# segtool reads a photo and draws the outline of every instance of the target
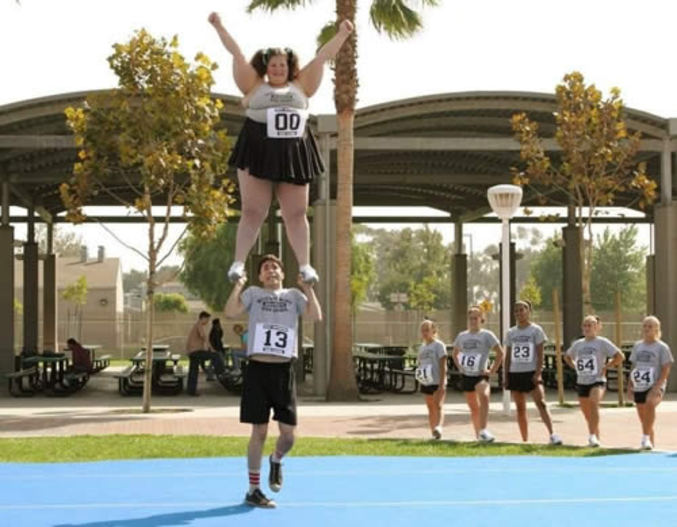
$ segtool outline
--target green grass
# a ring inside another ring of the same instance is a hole
[[[107,436],[86,436],[0,439],[0,462],[69,462],[126,459],[220,457],[240,457],[245,455],[248,438],[243,437],[126,435],[111,435]],[[529,455],[572,457],[585,457],[633,453],[636,451],[616,449],[594,449],[569,446],[554,447],[546,445],[496,444],[460,443],[397,439],[359,439],[313,438],[299,438],[293,450],[293,456],[404,456],[437,457]],[[269,439],[266,452],[272,448],[274,439]]]

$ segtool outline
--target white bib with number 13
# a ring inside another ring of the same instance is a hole
[[[289,358],[293,358],[295,350],[295,330],[282,325],[273,324],[257,323],[256,328],[253,353],[267,354]]]

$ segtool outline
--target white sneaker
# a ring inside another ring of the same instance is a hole
[[[238,261],[234,261],[231,266],[227,274],[229,281],[234,283],[244,276],[245,272],[244,262]]]
[[[641,442],[640,449],[643,450],[653,450],[653,446],[651,441],[649,437],[647,436],[643,436]]]
[[[479,439],[480,441],[485,443],[489,443],[493,442],[496,438],[486,429],[484,429],[480,431],[479,435]]]
[[[600,447],[600,442],[596,435],[592,433],[589,437],[588,442],[588,446],[593,448]]]
[[[313,267],[309,265],[303,265],[299,270],[303,282],[309,284],[314,284],[319,282],[319,277],[317,273]]]
[[[550,444],[553,445],[562,445],[562,440],[557,434],[553,433],[550,437]]]
[[[438,426],[434,428],[432,432],[433,438],[437,440],[440,440],[442,436],[442,428]]]

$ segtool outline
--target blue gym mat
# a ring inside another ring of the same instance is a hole
[[[0,464],[0,526],[37,526],[146,527],[175,526],[292,526],[296,527],[433,525],[506,527],[593,526],[634,527],[677,526],[677,454],[658,453],[584,458],[504,457],[455,458],[329,457],[288,458],[284,464],[285,487],[276,495],[266,490],[267,466],[263,471],[264,492],[276,499],[279,508],[272,510],[253,509],[241,503],[248,483],[244,458],[185,459],[43,464]]]

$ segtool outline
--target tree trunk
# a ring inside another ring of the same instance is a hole
[[[591,279],[592,269],[593,249],[592,226],[590,218],[586,223],[585,228],[581,230],[582,243],[581,244],[582,280],[582,293],[583,299],[584,315],[593,314],[594,310],[591,298]],[[587,243],[584,235],[583,234],[584,230],[588,232],[588,238]]]
[[[351,270],[351,244],[353,185],[353,163],[354,151],[353,128],[357,87],[356,55],[356,32],[352,33],[341,49],[336,59],[335,76],[335,99],[338,129],[337,154],[336,235],[337,252],[336,263],[335,298],[333,344],[330,375],[327,391],[327,401],[346,401],[357,400],[359,396],[355,377],[352,353],[353,336],[352,332],[350,276]],[[337,18],[339,22],[347,19],[354,23],[356,7],[356,0],[337,0],[336,5]]]
[[[142,408],[143,413],[149,413],[151,408],[152,383],[153,361],[153,334],[154,312],[154,293],[156,277],[156,269],[157,255],[154,244],[154,225],[151,221],[149,224],[149,249],[148,253],[149,259],[149,270],[147,282],[147,292],[146,296],[147,302],[145,367]]]

